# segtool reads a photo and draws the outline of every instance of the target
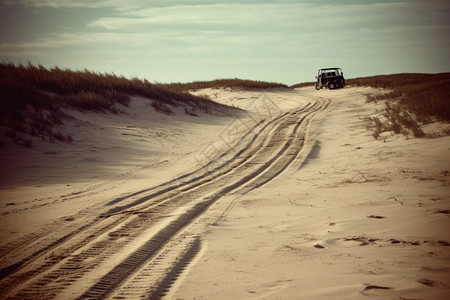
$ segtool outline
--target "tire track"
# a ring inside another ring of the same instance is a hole
[[[288,113],[286,113],[275,118],[268,122],[262,120],[256,124],[246,132],[236,144],[223,153],[215,160],[208,163],[204,166],[190,173],[181,176],[175,179],[151,188],[142,190],[116,199],[109,202],[107,206],[113,205],[151,191],[153,192],[141,197],[127,205],[115,207],[100,216],[104,218],[114,214],[123,212],[128,213],[127,209],[145,202],[149,200],[176,190],[188,191],[194,187],[193,184],[199,185],[203,182],[212,180],[215,178],[206,178],[205,174],[207,169],[210,174],[220,172],[228,164],[239,157],[247,149],[251,149],[254,142],[266,129]],[[89,228],[96,225],[99,221],[97,219],[51,242],[46,246],[24,258],[10,265],[0,269],[0,280],[18,271],[24,266],[36,260],[46,253],[55,249],[60,245]],[[10,243],[10,247],[2,247],[0,254],[0,259],[17,249],[26,247],[34,241],[42,239],[50,234],[50,232],[37,235],[31,236],[24,241]],[[210,170],[208,170],[217,160],[223,162]],[[223,161],[223,158],[228,156],[234,152],[234,154],[229,160]],[[80,215],[74,215],[67,218],[75,219],[79,219]],[[307,109],[312,103],[308,103],[303,109]],[[244,142],[250,138],[250,142]],[[185,181],[180,183],[180,179]]]
[[[245,177],[229,185],[224,187],[212,196],[203,201],[196,204],[192,209],[188,211],[159,233],[163,236],[158,237],[160,249],[169,240],[201,214],[210,206],[224,195],[236,189],[239,189],[243,184],[256,177],[258,187],[268,182],[267,177],[257,177],[260,174],[276,161],[278,161],[279,168],[274,169],[274,172],[268,172],[273,179],[292,162],[295,156],[286,160],[280,159],[287,150],[299,144],[291,142],[298,137],[296,134],[299,127],[300,126],[296,125],[293,134],[283,148],[268,162]],[[119,269],[105,276],[85,294],[81,298],[99,297],[101,298],[110,296],[111,291],[121,284],[120,280],[126,280],[128,276],[116,277],[119,273],[131,274],[134,270],[141,268],[140,262],[147,262],[153,255],[155,251],[154,248],[156,243],[151,241],[136,253],[146,253],[149,255],[148,259],[135,260],[131,263],[125,262],[117,267]],[[146,289],[145,294],[149,294],[151,299],[158,298],[168,290],[173,281],[173,277],[177,272],[179,265],[177,261],[171,261],[160,266],[172,265],[172,268],[163,267],[155,278],[163,278],[159,281],[153,282],[153,289]],[[311,113],[308,113],[300,119],[299,124],[303,122]],[[124,298],[128,298],[129,294],[122,292],[118,293]],[[147,286],[152,282],[150,278],[145,281]],[[152,270],[155,271],[155,264],[150,264]],[[189,247],[183,251],[188,254],[190,250]],[[301,149],[296,149],[294,154],[299,152]],[[132,287],[127,289],[136,292]],[[175,248],[173,244],[169,249]],[[145,248],[152,247],[152,250]],[[141,274],[141,278],[146,276]],[[241,190],[245,191],[245,187]],[[146,277],[153,277],[149,275]]]
[[[168,253],[163,253],[155,259],[158,263],[150,263],[138,276],[141,281],[145,282],[145,286],[137,289],[145,292],[136,295],[136,282],[132,282],[131,286],[124,289],[120,289],[115,295],[126,298],[135,297],[153,299],[158,299],[164,296],[168,291],[178,275],[180,271],[178,266],[180,262],[175,259],[170,259]],[[307,127],[309,122],[306,118],[313,113],[306,113],[299,121],[296,125],[293,133],[287,142],[288,146],[281,149],[275,157],[277,167],[269,169],[264,166],[254,172],[252,175],[262,174],[261,169],[267,170],[268,176],[260,176],[255,178],[255,185],[242,185],[246,180],[239,181],[228,187],[224,187],[208,201],[205,205],[210,206],[224,195],[236,189],[239,194],[247,193],[257,187],[261,186],[274,178],[291,164],[300,152],[301,148],[296,148],[299,144],[303,144],[303,140],[304,132],[299,132],[300,126]],[[186,234],[178,234],[174,240],[173,244],[187,244],[187,246],[176,247],[175,245],[170,245],[166,251],[178,253],[192,253],[189,251],[200,251],[193,245],[193,241],[189,241],[190,234],[188,229]],[[317,111],[325,109],[330,102],[325,102]],[[189,258],[183,261],[183,266],[189,262],[192,258],[190,255]],[[283,155],[288,149],[293,153],[286,153],[287,155]],[[125,291],[133,291],[132,296]],[[191,216],[190,221],[197,216]],[[99,294],[103,297],[109,294]],[[167,265],[172,266],[172,268],[166,268]],[[297,140],[301,142],[290,143]],[[161,260],[167,261],[163,264]],[[194,236],[194,240],[199,238]],[[158,280],[154,280],[155,276]]]
[[[104,219],[110,216],[122,212],[129,213],[126,209],[178,189],[189,190],[188,184],[192,184],[201,179],[207,180],[204,175],[204,170],[208,168],[215,161],[212,161],[199,169],[170,181],[151,188],[136,192],[132,194],[118,198],[108,203],[107,206],[111,205],[150,191],[155,191],[136,200],[130,205],[113,208],[104,214],[100,215],[101,219],[96,219],[89,223],[51,242],[47,245],[32,253],[28,256],[12,264],[0,269],[0,280],[19,271],[25,266],[31,263],[57,248],[64,243],[69,241],[73,237],[80,234],[96,225]],[[243,145],[241,150],[232,157],[230,161],[237,158],[241,153],[255,141],[257,136],[268,126],[282,116],[279,117],[267,123],[254,134],[254,131],[264,123],[264,120],[260,121],[249,130],[245,134],[236,144],[218,157],[219,160],[244,142],[249,136],[254,135],[250,142]],[[25,241],[21,240],[17,242],[10,243],[10,247],[2,247],[0,254],[0,258],[6,257],[9,254],[20,248],[24,248],[30,245],[37,240],[47,237],[51,232],[41,234],[28,237]],[[78,248],[80,248],[92,239],[92,237],[84,242],[79,243],[69,250],[74,251]],[[23,279],[35,275],[38,271],[34,271],[18,280],[23,282]],[[10,287],[0,284],[0,293]],[[213,172],[218,172],[226,163],[215,168]],[[191,177],[180,185],[179,180]],[[69,217],[75,219],[81,218],[79,215]],[[47,268],[40,268],[41,272]],[[53,262],[59,262],[55,258]],[[105,231],[109,228],[105,226]],[[16,280],[13,281],[20,283]]]
[[[111,201],[109,205],[130,201],[114,208],[97,220],[53,243],[51,247],[42,248],[36,256],[23,261],[24,265],[66,243],[71,239],[98,226],[98,230],[76,247],[68,249],[70,256],[43,267],[20,282],[29,281],[25,288],[18,288],[13,294],[13,298],[55,297],[67,287],[77,283],[94,269],[102,266],[118,251],[125,248],[153,228],[164,222],[168,223],[153,234],[151,238],[144,241],[139,247],[97,280],[80,298],[108,297],[118,287],[125,286],[129,278],[140,274],[146,270],[146,266],[155,266],[155,258],[165,251],[174,251],[171,260],[163,265],[169,265],[170,271],[157,275],[151,290],[151,295],[156,295],[170,286],[171,279],[181,268],[182,262],[188,261],[199,246],[198,238],[188,239],[180,246],[170,247],[177,250],[166,250],[167,244],[173,243],[173,239],[187,228],[192,222],[225,194],[232,192],[246,193],[268,182],[282,172],[295,160],[303,144],[304,134],[302,126],[306,128],[311,117],[317,112],[326,108],[328,102],[317,102],[294,112],[284,114],[264,124],[258,123],[259,129],[255,132],[256,127],[251,128],[227,153],[231,158],[210,170],[205,166],[181,177],[186,180],[179,184],[178,179]],[[192,193],[207,194],[204,198],[192,200]],[[110,226],[102,227],[103,220],[109,220]],[[174,208],[186,207],[174,215]],[[223,153],[219,158],[227,157]],[[209,162],[209,167],[215,162]]]

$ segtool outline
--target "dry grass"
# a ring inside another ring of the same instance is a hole
[[[136,78],[129,79],[113,74],[104,74],[92,72],[87,70],[81,71],[64,70],[57,67],[51,69],[30,64],[26,66],[9,63],[0,63],[0,129],[13,141],[28,147],[32,146],[31,136],[39,137],[45,140],[71,142],[73,138],[52,129],[57,125],[62,124],[65,117],[62,109],[69,107],[85,111],[122,113],[129,103],[131,96],[139,96],[150,99],[155,110],[168,114],[174,113],[174,108],[182,108],[188,115],[197,116],[201,113],[229,113],[233,110],[238,110],[217,103],[204,96],[194,96],[187,91],[210,87],[216,88],[223,87],[246,89],[257,89],[287,87],[281,84],[237,79],[224,79],[207,82],[156,84]],[[0,146],[4,145],[5,141],[0,141]]]
[[[397,134],[401,133],[407,136],[411,134],[415,137],[424,137],[425,134],[421,128],[421,124],[426,124],[435,121],[439,121],[448,123],[450,120],[450,73],[432,74],[411,74],[403,74],[385,75],[351,79],[347,80],[347,84],[359,86],[368,86],[387,89],[389,92],[378,95],[367,95],[367,102],[385,101],[385,106],[383,116],[385,121],[382,121],[378,118],[371,118],[374,138],[378,138],[382,132],[391,131]]]
[[[313,87],[315,86],[315,82],[303,82],[305,83],[300,83],[290,86],[292,88],[296,88],[311,87],[309,86]]]
[[[289,88],[287,85],[279,83],[259,81],[238,79],[237,77],[233,79],[219,79],[211,81],[199,81],[188,83],[180,83],[160,84],[159,86],[172,90],[182,92],[210,88],[227,88],[245,90],[257,90],[264,89],[285,88]]]
[[[369,86],[377,88],[384,88],[392,91],[382,96],[374,97],[368,100],[378,101],[380,100],[397,101],[400,106],[414,114],[420,122],[427,122],[434,118],[446,122],[450,121],[450,73],[430,74],[422,74],[408,73],[404,74],[385,75],[351,79],[347,80],[347,84],[359,86]]]

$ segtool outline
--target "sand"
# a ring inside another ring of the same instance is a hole
[[[386,134],[377,141],[366,128],[366,117],[374,115],[379,107],[365,103],[363,94],[370,91],[351,88],[337,91],[322,90],[316,93],[304,92],[312,96],[331,97],[333,105],[320,121],[315,130],[313,147],[304,163],[300,160],[271,182],[248,195],[233,197],[234,206],[219,225],[210,227],[208,233],[202,237],[204,250],[183,278],[178,288],[172,295],[174,299],[354,299],[369,295],[383,299],[447,299],[450,294],[449,201],[450,137],[431,139],[408,139],[401,135]],[[216,210],[223,210],[218,203]]]
[[[71,143],[52,143],[35,137],[31,149],[11,144],[1,150],[1,189],[2,225],[0,231],[3,244],[34,231],[34,227],[55,221],[85,209],[93,204],[101,205],[121,196],[129,194],[172,179],[197,167],[201,163],[197,157],[197,153],[207,146],[216,135],[215,131],[226,127],[231,117],[207,115],[196,117],[187,115],[181,110],[175,110],[175,115],[168,115],[156,112],[148,99],[134,98],[126,112],[121,114],[82,112],[71,110],[66,111],[71,117],[60,130],[71,135],[75,141]],[[92,215],[100,213],[92,208]]]
[[[7,250],[25,240],[52,230],[66,231],[107,211],[107,203],[177,178],[215,159],[250,128],[259,122],[302,107],[315,100],[330,101],[329,106],[314,118],[307,129],[305,143],[297,158],[280,174],[264,185],[245,194],[236,191],[223,195],[191,225],[189,230],[199,237],[197,250],[164,296],[170,299],[355,299],[363,297],[383,299],[447,299],[450,294],[449,200],[450,138],[441,134],[445,124],[433,124],[424,129],[439,137],[419,139],[386,133],[376,140],[367,126],[367,117],[380,114],[381,104],[365,103],[365,94],[380,92],[369,88],[346,87],[340,90],[315,90],[311,88],[265,91],[235,91],[227,89],[210,89],[193,92],[208,95],[215,101],[245,109],[247,113],[231,115],[211,115],[189,116],[180,111],[168,116],[154,111],[147,99],[135,98],[124,115],[66,112],[74,117],[61,128],[75,138],[71,144],[35,140],[31,150],[10,144],[1,150],[0,249]],[[91,283],[85,282],[68,288],[56,298],[76,298],[80,287],[88,288]],[[0,260],[2,269],[12,260],[5,253]],[[145,241],[137,241],[128,245],[128,252]],[[26,251],[31,252],[40,245],[29,245]],[[68,225],[66,221],[75,215],[79,218]],[[100,275],[85,276],[95,281]],[[124,257],[114,257],[117,263]]]

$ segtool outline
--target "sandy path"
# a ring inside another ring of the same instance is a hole
[[[101,297],[119,295],[124,297],[150,294],[157,295],[168,286],[168,280],[195,251],[199,244],[197,237],[203,231],[203,222],[199,228],[187,230],[192,221],[225,195],[236,190],[246,193],[268,182],[292,163],[302,148],[306,128],[314,116],[328,106],[329,100],[305,101],[302,97],[296,102],[293,110],[283,110],[287,104],[278,106],[264,94],[239,95],[240,105],[250,106],[251,114],[231,121],[226,127],[222,126],[219,143],[210,138],[210,144],[203,148],[200,157],[195,158],[195,162],[208,161],[203,166],[167,181],[106,201],[110,197],[100,191],[106,187],[99,182],[100,189],[88,188],[89,194],[76,197],[81,200],[89,198],[107,196],[101,201],[94,201],[77,213],[65,215],[35,231],[29,225],[22,232],[33,231],[24,237],[5,244],[2,249],[3,266],[1,287],[4,292],[17,298],[39,297]],[[128,287],[131,278],[137,278],[144,283],[142,290],[133,283]],[[39,208],[30,207],[31,215],[39,215]],[[9,214],[21,217],[20,210],[11,210]],[[217,135],[217,127],[209,126],[209,130]],[[110,184],[124,184],[119,180],[111,180]],[[273,94],[286,97],[286,91]],[[17,226],[18,222],[9,221],[9,226]],[[47,205],[51,207],[57,205],[50,201]],[[67,205],[72,199],[64,199]],[[291,92],[287,92],[287,96],[292,98]],[[202,134],[200,140],[209,135]]]
[[[83,142],[74,151],[50,150],[61,159],[50,162],[59,168],[59,180],[40,184],[38,178],[28,178],[29,186],[17,181],[1,191],[8,203],[3,203],[1,262],[0,294],[16,298],[121,298],[162,297],[187,299],[248,298],[330,298],[367,295],[408,296],[416,294],[443,296],[448,288],[448,279],[444,275],[448,269],[445,229],[447,225],[448,179],[438,168],[448,165],[447,138],[428,140],[406,140],[401,137],[386,137],[386,143],[374,140],[365,128],[364,118],[374,112],[376,107],[364,103],[364,94],[373,90],[348,88],[336,91],[301,89],[297,91],[247,92],[224,90],[201,90],[220,102],[245,108],[248,112],[237,117],[191,117],[180,114],[170,117],[155,113],[142,100],[134,101],[128,116],[104,116],[74,115],[76,122],[89,122]],[[72,191],[63,191],[76,164],[61,165],[68,157],[78,159],[79,170],[83,175],[74,178],[77,183]],[[41,184],[47,191],[38,195],[39,201],[23,202],[24,193],[39,191]],[[97,156],[82,156],[101,140]],[[104,160],[100,169],[92,170],[92,161]],[[396,261],[396,255],[409,253],[407,257]],[[419,253],[424,259],[410,262]],[[428,158],[426,165],[421,160],[425,154]],[[119,144],[127,151],[117,151]],[[390,261],[377,263],[388,256]],[[93,116],[99,126],[92,125]]]
[[[314,136],[315,143],[307,160],[303,161],[302,156],[282,174],[267,184],[247,195],[231,195],[214,207],[218,212],[227,211],[226,215],[202,237],[202,250],[195,261],[179,279],[169,295],[173,299],[428,299],[448,299],[450,294],[449,201],[450,137],[431,139],[407,139],[403,136],[384,135],[385,140],[374,140],[366,126],[366,118],[375,114],[377,105],[364,103],[364,94],[373,91],[348,87],[343,90],[313,92],[302,90],[306,96],[323,96],[332,99],[331,107],[325,114],[316,128]],[[227,209],[227,202],[233,203],[231,209]]]

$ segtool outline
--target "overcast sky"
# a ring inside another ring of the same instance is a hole
[[[333,1],[311,0],[131,0],[0,0],[0,56],[2,61],[41,64],[47,67],[82,69],[146,78],[151,82],[183,82],[224,78],[239,78],[280,82],[290,84],[313,80],[320,67],[342,67],[346,78],[372,75],[408,72],[438,73],[450,71],[450,0],[347,0]]]

